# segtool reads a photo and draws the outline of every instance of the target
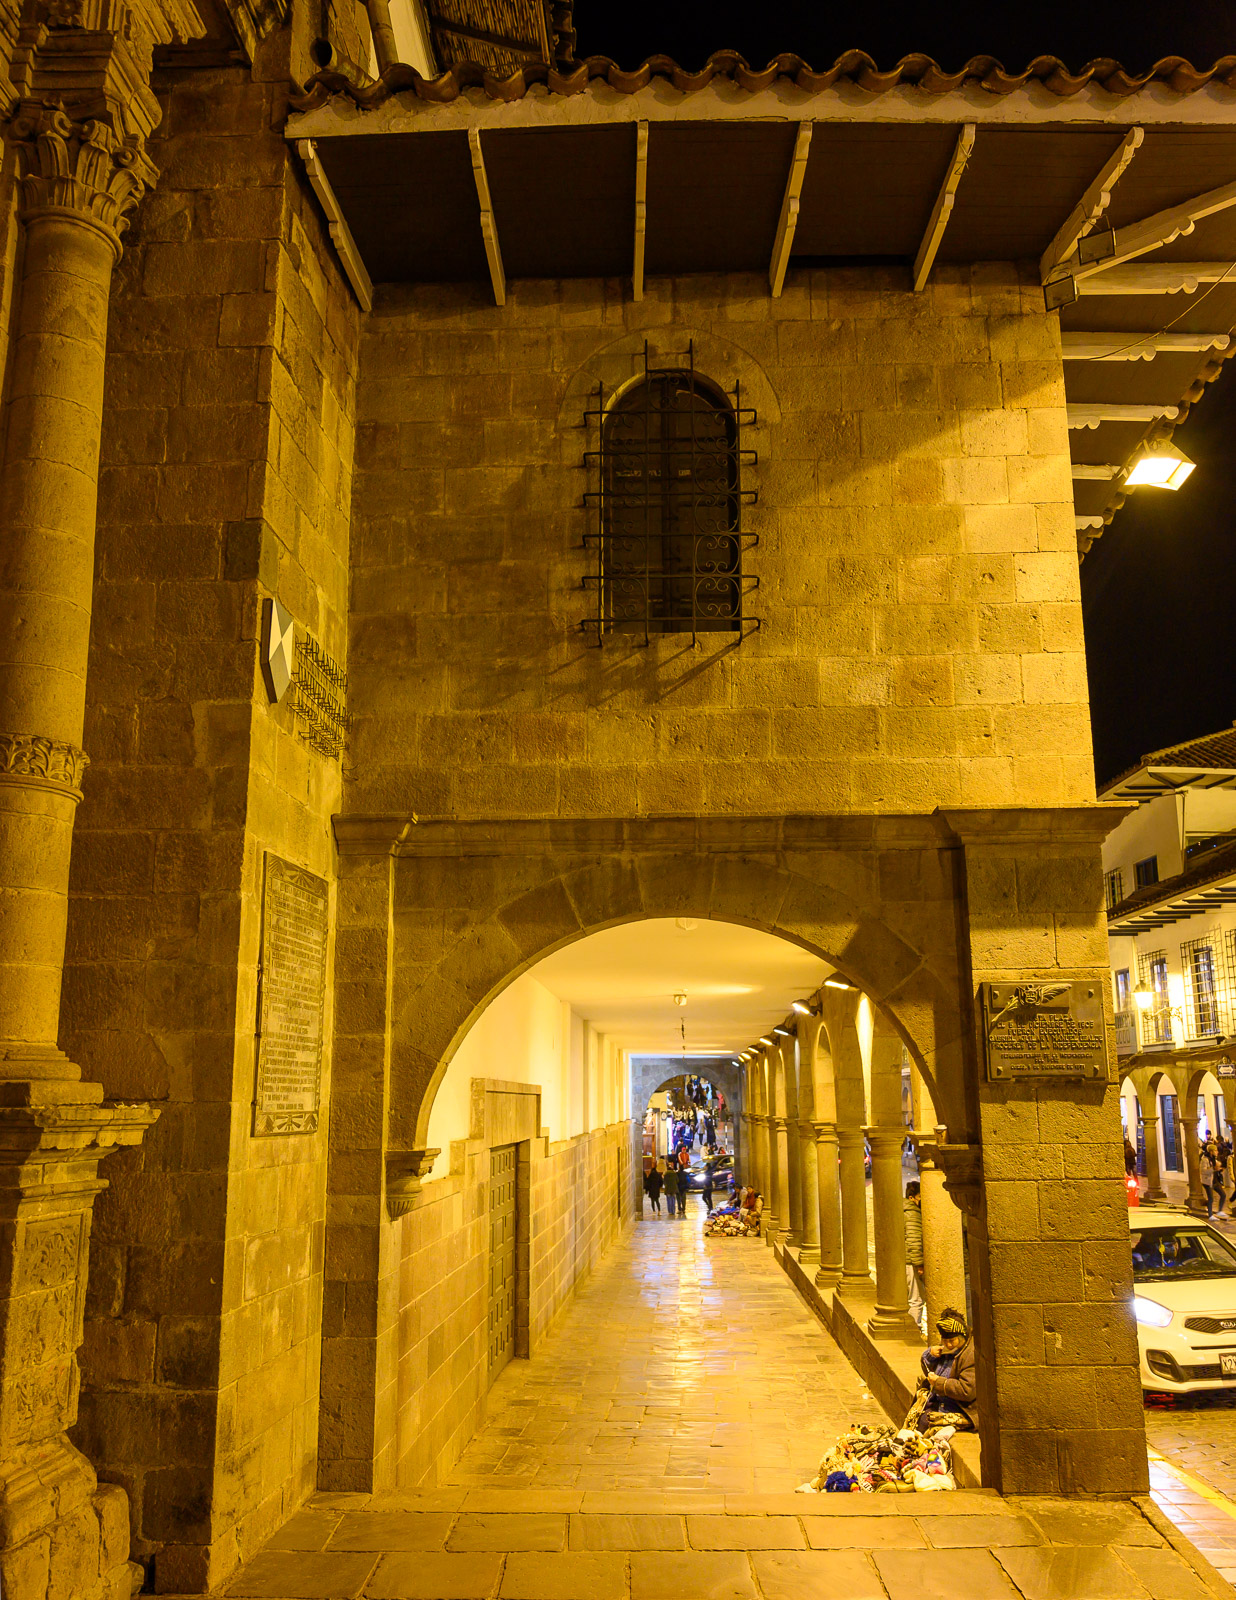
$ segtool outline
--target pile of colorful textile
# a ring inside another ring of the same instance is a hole
[[[735,1208],[725,1208],[711,1212],[706,1220],[703,1230],[705,1236],[738,1237],[747,1236],[750,1231],[743,1218]]]
[[[821,1463],[816,1477],[798,1488],[801,1493],[868,1491],[905,1492],[912,1490],[942,1490],[955,1488],[948,1435],[953,1431],[945,1428],[926,1435],[913,1430],[856,1425],[843,1434]]]

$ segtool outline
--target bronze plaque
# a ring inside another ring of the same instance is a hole
[[[1101,990],[1097,983],[1055,982],[980,985],[988,1082],[1003,1082],[1052,1079],[1106,1080],[1107,1074],[1105,1026]]]
[[[254,1135],[313,1133],[318,1127],[329,916],[329,891],[326,881],[267,852],[265,859],[262,942],[260,959],[256,1089],[254,1113]]]

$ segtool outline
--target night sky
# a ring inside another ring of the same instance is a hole
[[[1229,725],[1236,719],[1236,673],[1232,642],[1236,618],[1236,357],[1232,369],[1211,386],[1174,438],[1198,466],[1181,491],[1135,490],[1081,567],[1097,775],[1100,782],[1133,764],[1145,752]],[[715,49],[735,49],[756,66],[782,51],[793,51],[820,69],[848,49],[863,49],[884,69],[908,52],[923,52],[954,71],[973,54],[991,54],[1013,72],[1041,53],[1057,55],[1074,71],[1096,57],[1115,58],[1131,71],[1143,71],[1163,56],[1182,55],[1201,68],[1236,52],[1236,0],[1190,0],[1172,6],[1138,0],[1079,0],[1067,5],[992,5],[991,0],[914,8],[871,0],[859,7],[820,0],[775,0],[767,5],[576,0],[577,55],[608,55],[629,69],[656,52],[670,55],[686,68],[698,68]]]

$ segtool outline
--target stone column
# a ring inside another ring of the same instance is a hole
[[[867,1130],[871,1147],[876,1269],[876,1304],[867,1326],[873,1337],[890,1338],[908,1336],[916,1331],[909,1318],[905,1266],[906,1262],[901,1157],[904,1134],[902,1129],[872,1129]]]
[[[57,1048],[72,832],[86,758],[82,746],[93,577],[98,470],[110,280],[127,214],[156,176],[143,147],[160,114],[148,84],[152,45],[205,31],[189,3],[170,18],[157,2],[144,11],[94,11],[87,27],[72,25],[73,8],[26,7],[11,70],[19,102],[7,131],[20,165],[21,274],[11,327],[0,500],[0,1068],[0,1588],[21,1600],[97,1600],[130,1592],[127,1501],[121,1488],[98,1485],[94,1470],[65,1435],[75,1421],[91,1216],[101,1158],[117,1145],[138,1143],[155,1116],[147,1107],[104,1105],[103,1091]]]
[[[817,1185],[820,1241],[820,1262],[815,1279],[817,1287],[834,1287],[840,1282],[843,1262],[842,1223],[839,1172],[839,1145],[836,1125],[828,1121],[814,1121],[813,1126],[816,1135]]]
[[[802,1243],[804,1233],[802,1171],[800,1152],[799,1126],[796,1120],[787,1118],[786,1137],[786,1172],[789,1216],[785,1242],[788,1246],[798,1248]]]
[[[923,1229],[925,1295],[927,1308],[929,1341],[933,1340],[936,1322],[946,1306],[966,1311],[966,1294],[963,1213],[945,1189],[945,1175],[935,1159],[935,1144],[928,1140],[916,1140],[919,1167],[921,1208]],[[946,1140],[946,1129],[938,1126],[935,1131],[937,1144]]]
[[[868,1247],[864,1137],[862,1128],[838,1127],[837,1132],[840,1180],[843,1266],[840,1290],[843,1294],[865,1293],[872,1288]]]
[[[1194,1096],[1192,1115],[1183,1115],[1183,1138],[1188,1184],[1188,1205],[1191,1210],[1203,1217],[1206,1213],[1206,1202],[1202,1186],[1200,1150],[1197,1134],[1196,1101]]]
[[[81,1073],[57,1048],[73,822],[86,758],[81,748],[93,580],[94,538],[109,288],[125,211],[154,173],[138,149],[126,148],[103,122],[75,123],[55,106],[29,105],[9,125],[22,167],[20,212],[25,238],[20,295],[12,339],[5,455],[0,488],[0,846],[4,917],[0,921],[0,1076],[75,1084]]]
[[[770,1241],[774,1233],[786,1236],[790,1227],[788,1169],[789,1151],[788,1122],[785,1116],[770,1117],[770,1157],[772,1165],[772,1183],[775,1194],[775,1224],[771,1223],[766,1232]]]
[[[781,1149],[777,1126],[778,1118],[768,1114],[764,1119],[765,1170],[768,1175],[768,1187],[764,1191],[764,1237],[769,1244],[781,1231],[781,1217],[785,1211],[785,1181],[781,1167]]]
[[[820,1249],[817,1155],[816,1137],[812,1123],[801,1121],[798,1125],[803,1232],[799,1258],[802,1263],[819,1263]]]
[[[1159,1149],[1159,1118],[1155,1116],[1148,1117],[1143,1113],[1142,1120],[1146,1187],[1143,1198],[1148,1201],[1160,1201],[1166,1199],[1166,1194],[1162,1185],[1161,1168]]]

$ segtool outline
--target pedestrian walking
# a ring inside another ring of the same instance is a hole
[[[680,1169],[673,1165],[669,1165],[663,1179],[668,1216],[673,1218],[676,1214],[680,1198]]]
[[[659,1158],[657,1162],[645,1177],[645,1189],[649,1197],[654,1213],[660,1216],[661,1208],[661,1196],[666,1168],[665,1158]]]
[[[910,1316],[921,1329],[925,1305],[924,1249],[920,1183],[915,1179],[906,1184],[903,1204],[906,1253],[906,1278]]]
[[[710,1161],[705,1160],[703,1170],[703,1177],[701,1194],[706,1215],[710,1213],[713,1207],[713,1168]]]
[[[1232,1173],[1231,1148],[1225,1140],[1217,1140],[1214,1160],[1212,1164],[1212,1184],[1215,1217],[1223,1214],[1223,1206],[1227,1204],[1229,1217],[1233,1215],[1232,1201],[1236,1199],[1236,1194],[1232,1194]]]

